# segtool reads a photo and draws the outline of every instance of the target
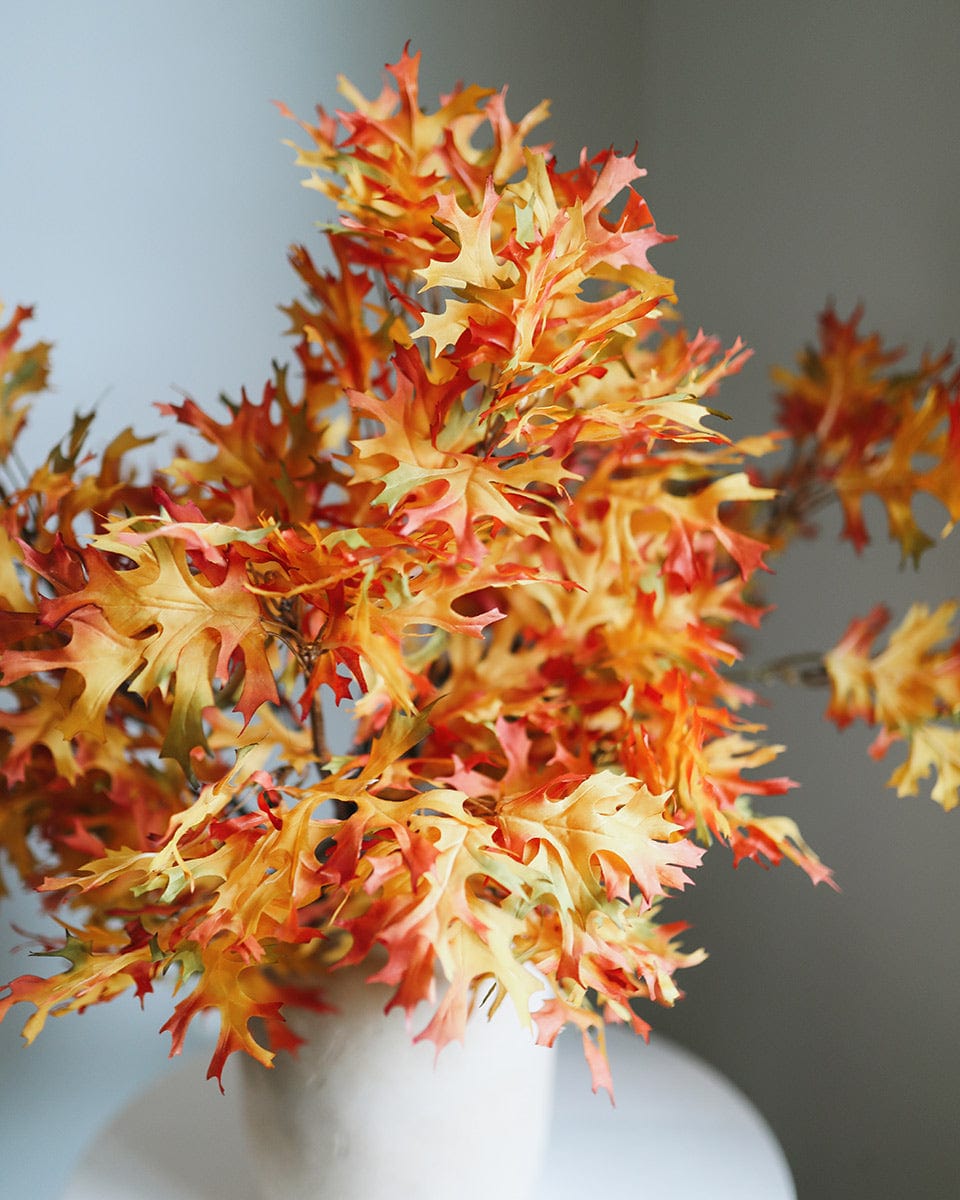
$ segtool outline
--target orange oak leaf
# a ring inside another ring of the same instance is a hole
[[[34,1005],[36,1010],[21,1031],[28,1044],[33,1042],[50,1016],[61,1016],[71,1012],[81,1012],[93,1004],[106,1002],[132,987],[141,996],[152,990],[150,982],[158,969],[152,960],[149,944],[126,950],[113,948],[101,950],[84,941],[71,931],[63,946],[47,953],[68,959],[70,966],[66,971],[47,978],[25,975],[8,984],[8,995],[0,998],[0,1020],[13,1004],[25,1001]]]
[[[547,794],[536,792],[506,799],[499,807],[498,818],[507,846],[520,856],[543,855],[560,904],[576,913],[589,908],[601,890],[610,899],[628,900],[634,885],[649,903],[668,889],[682,889],[690,880],[683,869],[699,865],[703,852],[680,836],[680,829],[663,815],[667,797],[653,795],[637,780],[605,770],[579,782],[565,794],[556,783]]]
[[[429,404],[435,400],[431,392],[416,386],[415,372],[403,369],[412,361],[408,355],[399,360],[398,388],[388,400],[352,393],[351,402],[358,411],[375,418],[383,425],[383,434],[355,442],[359,458],[353,476],[359,482],[378,480],[382,486],[376,502],[386,507],[408,537],[437,522],[451,530],[460,557],[479,564],[485,552],[475,526],[507,528],[521,536],[545,537],[539,510],[549,506],[568,474],[561,461],[544,454],[523,460],[520,472],[514,472],[515,459],[487,454],[482,448],[474,454],[443,449],[431,432],[434,423]]]
[[[48,377],[50,346],[45,343],[37,343],[26,349],[17,348],[22,326],[33,314],[33,308],[18,305],[8,323],[0,327],[0,464],[7,458],[27,418],[27,407],[23,404],[24,397],[44,391]]]
[[[278,698],[261,631],[259,602],[245,587],[246,573],[242,560],[232,556],[227,569],[215,584],[190,570],[183,544],[158,538],[124,550],[134,566],[117,570],[95,543],[78,554],[86,575],[83,586],[42,602],[40,621],[49,629],[65,628],[71,636],[65,646],[39,651],[10,651],[3,658],[4,679],[14,681],[29,673],[64,670],[83,678],[83,690],[73,696],[73,684],[63,683],[60,694],[68,698],[62,730],[67,737],[86,727],[101,736],[110,700],[123,685],[146,700],[155,689],[165,697],[173,690],[171,720],[160,752],[187,762],[191,749],[203,744],[202,710],[214,703],[213,682],[226,683],[235,654],[244,660],[244,685],[236,706],[248,720],[260,705]]]
[[[213,951],[204,956],[202,972],[189,994],[178,1002],[172,1015],[160,1030],[171,1034],[171,1057],[182,1052],[187,1029],[196,1015],[211,1010],[218,1014],[220,1022],[219,1034],[207,1073],[207,1079],[216,1078],[223,1092],[222,1073],[229,1056],[241,1049],[265,1066],[271,1066],[274,1053],[258,1041],[249,1027],[254,1018],[263,1021],[269,1032],[282,1025],[281,1008],[285,997],[282,989],[273,984],[268,975],[229,950],[220,950],[215,943]]]

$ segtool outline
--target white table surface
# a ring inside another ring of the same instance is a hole
[[[668,1195],[677,1200],[795,1200],[795,1191],[787,1163],[769,1128],[748,1101],[716,1071],[660,1036],[647,1046],[625,1031],[612,1029],[608,1038],[618,1104],[612,1108],[605,1094],[592,1095],[577,1036],[561,1037],[555,1113],[541,1194],[551,1200],[580,1200],[587,1195],[647,1198]],[[237,1072],[225,1071],[226,1096],[204,1078],[207,1058],[195,1052],[146,1088],[99,1132],[77,1165],[62,1200],[260,1200],[245,1152]]]

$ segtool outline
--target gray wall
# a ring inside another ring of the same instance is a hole
[[[828,295],[844,310],[863,297],[869,320],[896,341],[938,347],[960,331],[960,242],[956,234],[959,14],[955,3],[592,3],[390,3],[49,3],[5,11],[0,96],[0,298],[38,303],[37,334],[56,340],[56,395],[39,413],[30,444],[43,448],[68,411],[101,400],[103,436],[130,420],[142,431],[156,424],[149,405],[187,388],[202,401],[246,383],[257,389],[271,357],[284,353],[276,304],[292,294],[284,247],[309,236],[318,206],[298,185],[271,97],[307,115],[315,99],[334,104],[333,75],[341,70],[369,92],[408,36],[424,53],[424,96],[460,77],[509,86],[515,114],[549,94],[556,101],[549,133],[568,162],[583,144],[638,149],[657,223],[681,240],[658,251],[657,265],[677,279],[687,321],[754,345],[757,357],[721,401],[752,432],[767,416],[766,364],[791,359]],[[686,979],[688,1000],[653,1022],[719,1066],[757,1102],[785,1145],[803,1197],[935,1197],[953,1194],[960,1169],[954,1114],[960,1059],[951,1011],[958,978],[956,912],[960,823],[925,800],[899,801],[882,787],[892,765],[871,763],[861,731],[838,735],[820,719],[824,697],[771,690],[773,735],[791,744],[784,768],[804,782],[787,803],[844,888],[839,897],[786,867],[769,876],[749,865],[734,873],[717,849],[682,908],[712,958]],[[142,1016],[123,1003],[60,1025],[29,1051],[19,1051],[16,1018],[0,1028],[0,1161],[19,1164],[19,1193],[40,1200],[56,1195],[74,1152],[106,1112],[161,1067],[161,1003]],[[777,606],[759,650],[804,649],[837,639],[851,613],[867,611],[881,588],[901,609],[915,592],[932,601],[958,590],[958,547],[951,546],[918,577],[897,571],[895,550],[879,545],[859,559],[835,546],[837,522],[828,517],[824,544],[801,547],[770,588]],[[18,900],[7,912],[19,924],[37,924],[30,900]],[[92,1098],[78,1106],[73,1081],[83,1079]]]

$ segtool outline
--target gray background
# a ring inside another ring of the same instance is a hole
[[[869,325],[914,348],[941,346],[960,331],[960,244],[957,233],[960,12],[955,3],[507,3],[185,3],[47,3],[4,6],[0,84],[0,298],[38,304],[37,334],[56,341],[55,396],[38,410],[29,444],[39,452],[73,409],[101,401],[100,444],[123,423],[155,428],[151,404],[187,389],[200,401],[261,384],[271,357],[285,354],[277,305],[296,290],[283,256],[289,241],[315,239],[309,223],[326,215],[298,182],[282,139],[295,133],[268,103],[278,97],[306,116],[315,100],[335,104],[334,75],[341,70],[369,94],[408,36],[424,52],[423,97],[460,78],[509,87],[514,116],[549,94],[555,103],[547,134],[568,163],[583,144],[638,149],[650,176],[644,189],[661,229],[680,235],[655,261],[678,282],[687,322],[752,344],[757,358],[722,396],[746,433],[762,429],[768,414],[766,367],[794,356],[827,296],[845,312],[862,297]],[[716,849],[681,909],[712,958],[686,977],[687,1001],[652,1021],[725,1071],[762,1109],[786,1149],[802,1197],[938,1197],[956,1194],[960,1165],[955,1113],[960,1062],[955,1028],[959,823],[926,800],[900,801],[882,786],[893,765],[870,762],[863,730],[839,735],[822,721],[823,696],[770,690],[772,735],[791,744],[783,768],[804,782],[785,804],[837,875],[843,894],[816,889],[788,866],[768,875],[748,864],[735,873]],[[18,1013],[0,1028],[0,1193],[45,1200],[58,1194],[76,1152],[106,1113],[163,1066],[162,1001],[142,1016],[127,1001],[58,1023],[29,1052],[18,1048]],[[802,546],[779,570],[770,592],[778,607],[758,645],[767,654],[829,644],[883,592],[901,612],[913,594],[933,602],[959,589],[957,545],[931,556],[919,577],[897,571],[897,551],[881,543],[858,559],[834,543],[839,521],[828,516],[822,543]],[[6,921],[37,926],[34,904],[18,898],[1,917],[3,948],[18,941]],[[696,1151],[665,1130],[664,1153],[684,1153]],[[0,977],[34,968],[21,955]]]

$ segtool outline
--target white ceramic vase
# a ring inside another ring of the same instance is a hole
[[[437,1056],[433,1043],[413,1043],[402,1012],[382,1013],[391,989],[365,983],[359,971],[334,972],[325,993],[339,1011],[331,1014],[292,1013],[291,1024],[307,1040],[295,1057],[281,1052],[270,1070],[248,1059],[243,1065],[244,1106],[248,1142],[266,1200],[484,1200],[495,1195],[527,1200],[535,1195],[550,1122],[556,1053],[536,1045],[507,1001],[490,1022],[480,1013],[468,1025],[465,1045],[449,1044]]]

